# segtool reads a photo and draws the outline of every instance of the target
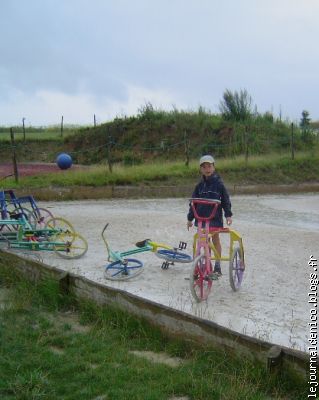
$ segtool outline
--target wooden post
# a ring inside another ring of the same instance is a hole
[[[13,165],[15,180],[18,184],[19,177],[18,174],[18,170],[16,158],[15,144],[14,137],[13,129],[11,126],[10,131],[11,144],[12,150],[12,157]]]
[[[295,124],[291,123],[291,157],[293,161],[295,157],[294,156],[294,125]]]
[[[282,369],[282,365],[283,353],[282,349],[278,346],[273,345],[269,350],[267,354],[267,368],[270,373],[272,373],[279,374]]]
[[[233,157],[233,150],[232,135],[232,130],[230,127],[228,131],[229,141],[228,145],[229,147],[228,151],[229,157]]]
[[[94,113],[94,127],[96,127],[96,115]]]
[[[109,169],[110,174],[111,173],[113,172],[112,163],[111,147],[112,147],[111,141],[111,137],[109,133],[109,129],[107,127],[107,161]]]
[[[184,132],[185,151],[185,155],[186,157],[185,166],[188,167],[189,167],[189,143],[188,136],[186,130]]]
[[[25,126],[25,118],[22,118],[23,135],[23,139],[24,143],[26,143],[26,139]]]
[[[62,115],[61,122],[61,137],[63,137],[63,117]]]
[[[245,126],[245,132],[244,136],[245,140],[245,162],[247,166],[248,160],[249,147],[248,144],[248,126]]]

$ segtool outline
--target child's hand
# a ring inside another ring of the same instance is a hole
[[[226,219],[227,225],[231,225],[232,223],[232,218],[231,217],[227,217]]]
[[[187,221],[187,229],[189,230],[193,225],[192,221]]]

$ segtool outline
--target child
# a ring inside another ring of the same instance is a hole
[[[199,159],[200,170],[202,177],[201,181],[197,184],[191,198],[199,198],[217,200],[221,201],[220,205],[217,209],[215,216],[210,222],[210,227],[223,227],[223,221],[222,210],[224,210],[224,214],[226,219],[227,225],[231,225],[232,221],[231,202],[227,191],[221,178],[215,171],[215,159],[210,155],[204,155]],[[212,207],[208,205],[199,205],[198,211],[199,215],[206,216],[210,214]],[[218,253],[221,255],[221,245],[219,235],[217,232],[212,238],[214,244]],[[191,206],[187,216],[187,228],[189,229],[193,224],[194,214]],[[214,268],[214,273],[219,276],[222,274],[221,271],[220,261],[216,260]],[[197,225],[197,221],[195,221],[195,225]]]

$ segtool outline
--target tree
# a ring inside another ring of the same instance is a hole
[[[305,110],[303,110],[302,113],[302,117],[299,125],[301,129],[301,136],[302,140],[306,143],[311,143],[312,141],[312,134],[310,124],[311,120],[309,116],[309,112]]]
[[[235,91],[233,92],[228,89],[227,88],[223,95],[223,99],[220,103],[219,108],[221,112],[224,119],[227,120],[242,121],[246,121],[251,118],[253,114],[252,107],[252,97],[248,94],[247,90],[240,90],[240,92]]]
[[[310,128],[310,124],[311,120],[309,117],[309,112],[305,110],[303,110],[302,113],[302,117],[300,121],[300,128],[303,129],[308,129]]]

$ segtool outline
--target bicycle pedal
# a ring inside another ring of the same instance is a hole
[[[161,269],[165,270],[169,268],[169,264],[171,264],[167,261],[166,261],[162,263]]]
[[[183,250],[187,248],[187,242],[180,241],[178,249],[181,250]]]

